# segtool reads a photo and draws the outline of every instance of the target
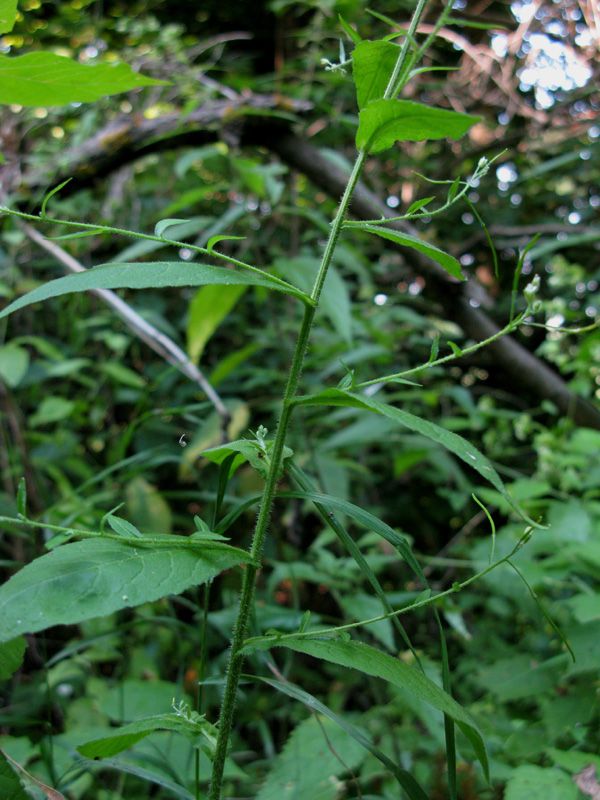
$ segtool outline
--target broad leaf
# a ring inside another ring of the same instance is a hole
[[[197,713],[188,711],[185,716],[175,713],[159,715],[135,721],[115,729],[111,734],[85,743],[76,748],[83,756],[94,759],[101,759],[113,756],[132,746],[153,732],[159,730],[173,731],[181,734],[191,742],[193,746],[200,748],[210,755],[214,752],[216,741],[216,728]]]
[[[91,102],[115,94],[150,85],[168,85],[168,82],[149,78],[134,71],[127,64],[110,65],[106,64],[84,65],[72,59],[49,52],[36,52],[16,57],[0,56],[0,103],[27,106],[60,106],[75,102]]]
[[[17,774],[14,769],[9,765],[11,760],[24,774],[29,775],[18,764],[7,756],[1,748],[0,750],[0,797],[4,800],[31,800],[31,795],[25,791]],[[55,790],[49,790],[55,792],[54,797],[49,794],[45,795],[52,800],[64,800],[64,796]],[[41,789],[50,789],[35,781]]]
[[[437,262],[441,266],[452,276],[461,280],[466,280],[461,272],[460,264],[457,259],[433,245],[419,238],[385,227],[377,225],[361,224],[353,223],[350,227],[374,234],[404,246],[410,247],[426,255]]]
[[[390,42],[382,41],[363,41],[356,46],[352,53],[354,83],[355,81],[358,105],[361,110],[370,102],[374,100],[382,99],[401,51],[401,47]]]
[[[249,561],[249,555],[242,550],[216,543],[196,543],[179,536],[146,536],[134,545],[107,538],[89,539],[61,546],[27,565],[0,588],[0,642],[6,642],[20,634],[31,633],[59,624],[74,624],[90,618],[108,614],[125,607],[132,607],[173,594],[179,594],[189,587],[198,585],[214,577],[222,571]]]
[[[261,681],[303,703],[312,711],[316,711],[326,716],[338,725],[373,755],[388,769],[392,772],[406,793],[410,800],[428,800],[427,796],[411,774],[397,765],[378,748],[359,730],[352,725],[345,719],[334,712],[313,696],[287,681],[283,682],[266,677],[244,676],[248,680]]]
[[[447,138],[458,139],[474,124],[482,118],[446,110],[433,108],[413,102],[389,99],[373,100],[360,113],[356,142],[357,148],[374,154],[389,148],[397,141],[416,141]]]
[[[533,527],[545,528],[530,519],[508,492],[500,477],[487,458],[462,437],[427,420],[387,404],[378,402],[363,395],[358,395],[336,389],[328,389],[316,395],[299,397],[294,401],[294,405],[318,405],[352,407],[373,411],[396,421],[405,427],[442,445],[482,475],[499,491],[517,513]]]
[[[10,32],[14,26],[17,10],[17,0],[0,0],[0,34],[4,34]]]
[[[242,651],[246,653],[282,646],[326,661],[357,670],[369,675],[381,678],[409,692],[432,705],[453,719],[472,746],[482,766],[486,778],[488,778],[488,763],[483,740],[474,720],[454,699],[435,684],[420,671],[402,661],[361,642],[315,636],[303,638],[287,637],[279,640],[273,637],[259,637],[248,640]]]
[[[275,758],[264,783],[256,795],[254,800],[329,800],[335,800],[339,795],[337,776],[344,772],[356,770],[365,756],[363,748],[345,733],[328,718],[318,718],[313,714],[298,724],[291,733],[282,749]],[[311,769],[305,768],[310,764]]]
[[[180,262],[152,262],[150,263],[117,263],[100,265],[84,272],[66,276],[49,282],[35,289],[12,303],[0,313],[0,319],[23,307],[54,297],[69,293],[94,289],[110,289],[127,288],[136,289],[210,285],[247,285],[260,286],[285,292],[300,299],[306,297],[303,293],[291,287],[289,289],[274,280],[251,273],[241,272],[220,267]]]

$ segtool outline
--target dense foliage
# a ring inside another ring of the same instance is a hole
[[[248,554],[298,331],[358,142],[370,151],[316,311],[295,409],[256,586],[222,796],[273,798],[398,797],[417,781],[428,798],[598,798],[600,650],[600,333],[594,325],[600,300],[599,31],[590,1],[458,3],[439,31],[433,31],[443,6],[432,1],[418,29],[418,43],[437,33],[400,100],[444,110],[427,131],[396,145],[364,133],[365,110],[374,115],[396,58],[389,41],[402,44],[415,4],[380,1],[369,15],[356,0],[251,4],[41,2],[25,0],[2,36],[1,204],[22,216],[4,214],[0,236],[0,293],[8,305],[34,290],[47,299],[0,320],[0,559],[0,645],[1,749],[38,781],[75,800],[206,796],[242,573],[253,566]],[[129,64],[134,71],[78,73],[61,85],[24,90],[14,64],[31,53],[52,77],[66,56],[72,68]],[[0,795],[18,800],[52,795],[2,759]],[[132,551],[137,559],[125,587],[115,566],[83,586],[75,574],[85,558],[111,565]],[[49,282],[71,269],[125,263],[119,279],[85,272],[59,294]],[[355,627],[325,642],[305,634],[374,618],[416,603],[411,612]],[[355,221],[411,213],[411,220],[387,225],[385,238]],[[216,274],[225,257],[269,273],[230,272],[227,285]],[[104,291],[125,286],[120,298],[71,289],[87,279]],[[63,578],[46,596],[41,587],[50,564]],[[167,555],[173,563],[164,587],[151,576]],[[453,775],[448,718],[456,721],[456,790]],[[376,59],[358,38],[381,45]],[[0,4],[0,24],[11,12],[11,2]]]

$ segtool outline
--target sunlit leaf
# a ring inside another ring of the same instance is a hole
[[[126,64],[111,65],[107,64],[85,65],[66,57],[49,52],[34,52],[14,57],[0,55],[0,103],[40,107],[65,105],[75,102],[91,102],[115,94],[150,85],[165,85],[169,82],[153,79],[135,72]]]
[[[371,101],[360,113],[356,142],[357,149],[373,153],[380,152],[390,147],[397,141],[416,141],[447,138],[457,139],[464,135],[470,127],[482,118],[469,115],[430,107],[409,101],[385,99]]]

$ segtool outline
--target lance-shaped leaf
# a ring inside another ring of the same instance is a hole
[[[250,555],[244,551],[215,542],[205,543],[179,536],[147,536],[130,544],[107,538],[93,538],[61,546],[25,566],[0,588],[0,642],[8,641],[21,634],[31,633],[59,624],[72,624],[182,592],[188,588],[206,582],[224,570],[250,561]]]
[[[394,420],[403,426],[432,440],[443,446],[475,470],[492,484],[506,499],[517,513],[532,526],[539,528],[545,527],[530,519],[508,492],[500,477],[488,459],[464,438],[429,421],[405,411],[362,395],[356,395],[349,392],[336,389],[329,389],[315,395],[299,397],[294,401],[294,405],[316,405],[353,407],[372,411]]]
[[[210,756],[214,753],[217,732],[215,726],[207,721],[204,717],[193,711],[188,711],[185,716],[175,713],[159,715],[138,720],[115,729],[109,734],[100,738],[89,741],[77,747],[78,752],[87,758],[96,759],[111,757],[132,746],[153,732],[160,730],[173,731],[181,734],[191,742],[193,746],[201,749]]]
[[[312,637],[287,637],[280,639],[267,636],[248,640],[243,649],[244,654],[277,646],[283,646],[335,664],[358,670],[366,674],[381,678],[409,692],[432,705],[453,719],[472,746],[482,766],[485,775],[488,779],[488,763],[483,740],[474,720],[455,700],[420,671],[402,661],[363,643],[355,641],[346,641],[318,635]]]
[[[153,262],[151,263],[117,263],[100,265],[86,271],[66,276],[49,282],[33,290],[12,303],[0,313],[0,319],[25,306],[67,293],[97,289],[108,289],[129,288],[134,289],[213,285],[246,285],[261,286],[280,291],[305,300],[307,295],[291,286],[284,285],[266,276],[213,266],[180,262]]]
[[[370,101],[383,98],[384,94],[401,51],[401,47],[390,42],[382,41],[363,41],[356,46],[352,53],[353,73],[357,94],[357,98],[359,109],[363,109]]]
[[[92,102],[107,96],[150,85],[167,84],[168,82],[150,78],[135,72],[126,64],[111,65],[107,64],[85,65],[66,57],[47,52],[36,52],[16,57],[0,56],[0,103],[27,106],[60,106],[75,102]]]
[[[447,271],[450,275],[461,280],[466,280],[461,272],[460,264],[457,259],[440,249],[430,243],[416,237],[397,231],[393,229],[377,225],[361,224],[353,223],[351,227],[373,234],[419,251],[434,260]]]
[[[372,101],[360,112],[356,143],[358,149],[373,153],[377,153],[389,148],[397,141],[416,141],[447,138],[458,139],[474,124],[482,118],[446,110],[433,108],[409,101],[383,99]]]

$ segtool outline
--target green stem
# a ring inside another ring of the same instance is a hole
[[[238,613],[234,628],[225,688],[221,709],[218,735],[211,780],[207,800],[220,800],[223,772],[229,744],[238,685],[244,658],[242,652],[253,596],[257,567],[266,534],[277,482],[281,466],[283,450],[293,411],[293,401],[296,394],[313,321],[329,266],[347,214],[351,199],[368,155],[367,150],[360,150],[333,222],[310,298],[312,305],[306,304],[283,401],[282,409],[273,446],[271,460],[259,511],[251,551],[252,562],[246,565],[242,586]],[[394,82],[406,58],[408,43],[405,44],[384,96],[389,99],[393,94]],[[411,25],[411,33],[415,31],[427,0],[419,0]]]
[[[281,466],[283,450],[293,411],[293,400],[296,394],[313,320],[329,265],[347,213],[353,191],[359,179],[367,154],[360,151],[335,217],[311,295],[314,305],[306,305],[286,388],[281,413],[273,446],[270,465],[261,502],[251,549],[251,556],[254,562],[258,562],[266,535],[273,500]],[[249,563],[246,567],[241,591],[238,614],[234,628],[225,689],[221,709],[218,735],[210,788],[207,800],[220,800],[222,779],[232,725],[236,695],[244,657],[240,652],[243,646],[252,602],[257,566]]]

